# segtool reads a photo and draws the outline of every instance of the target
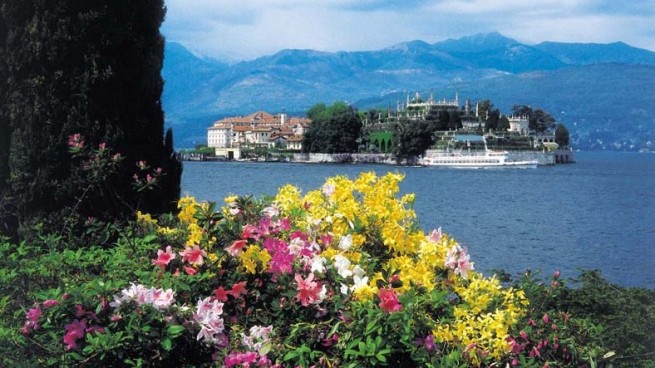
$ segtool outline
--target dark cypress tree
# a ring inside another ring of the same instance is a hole
[[[3,193],[7,187],[7,180],[9,176],[9,158],[10,132],[7,119],[4,116],[5,109],[0,104],[0,198],[3,198]],[[6,55],[7,25],[2,15],[0,7],[0,101],[6,101],[7,89],[6,76],[7,76],[5,59]],[[2,203],[0,203],[0,208],[2,208]]]
[[[92,216],[107,220],[131,217],[136,209],[156,213],[173,210],[178,197],[181,168],[174,155],[171,135],[164,141],[161,95],[163,83],[160,73],[162,65],[164,40],[158,30],[166,14],[163,0],[90,0],[84,1],[62,0],[0,0],[1,16],[6,27],[5,33],[0,32],[4,64],[0,66],[1,80],[7,82],[1,96],[5,100],[0,115],[0,128],[9,132],[3,140],[9,141],[8,177],[0,203],[9,203],[19,222],[26,223],[35,218],[57,221],[74,210],[81,216]],[[81,193],[87,185],[83,164],[68,153],[68,137],[76,133],[82,134],[86,147],[97,147],[102,143],[124,157],[116,172],[105,178],[82,197]],[[160,167],[163,174],[157,179],[157,183],[140,192],[134,190],[134,174],[142,181]],[[149,169],[142,171],[136,166],[139,161],[145,161]],[[0,160],[0,181],[3,174]]]

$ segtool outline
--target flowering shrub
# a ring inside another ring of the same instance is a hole
[[[427,235],[421,230],[412,209],[413,195],[397,197],[402,175],[365,173],[353,181],[345,177],[329,178],[320,189],[303,194],[294,186],[285,186],[270,200],[228,197],[225,206],[217,211],[212,203],[198,203],[191,197],[180,198],[177,217],[165,216],[156,219],[140,212],[113,249],[88,249],[95,255],[82,266],[57,257],[64,266],[56,282],[40,281],[47,291],[36,294],[42,299],[26,311],[20,339],[24,347],[38,347],[39,365],[64,365],[280,367],[311,366],[321,367],[402,366],[438,367],[527,365],[578,366],[583,360],[571,353],[567,314],[544,315],[539,322],[529,318],[534,311],[523,289],[505,286],[495,277],[488,278],[477,272],[465,249],[438,228]]]

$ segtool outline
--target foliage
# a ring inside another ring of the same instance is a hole
[[[394,132],[392,144],[392,151],[398,160],[409,159],[423,154],[434,142],[434,133],[433,126],[426,120],[411,121],[406,119],[401,119],[398,123],[394,125]]]
[[[566,280],[561,279],[557,271],[549,281],[544,283],[537,279],[535,275],[526,274],[516,283],[516,287],[521,287],[537,309],[532,314],[533,320],[538,321],[544,311],[550,311],[550,316],[586,316],[584,323],[588,329],[589,334],[577,334],[573,335],[577,341],[575,346],[603,346],[604,349],[593,349],[585,351],[578,349],[569,353],[591,356],[595,355],[604,366],[623,367],[655,367],[655,337],[652,333],[655,328],[655,291],[641,288],[626,288],[608,283],[598,271],[583,271],[578,278]]]
[[[555,142],[561,147],[568,147],[569,143],[569,132],[567,128],[562,124],[557,124],[555,131]]]
[[[502,115],[499,119],[496,129],[500,131],[505,131],[509,130],[510,126],[509,120],[506,115]]]
[[[137,2],[74,2],[68,1],[2,0],[0,5],[0,77],[3,81],[0,91],[3,103],[0,109],[0,133],[3,143],[0,148],[1,218],[14,217],[3,222],[9,226],[0,231],[15,234],[17,224],[27,227],[35,222],[58,223],[77,202],[79,188],[76,184],[81,169],[68,154],[67,140],[72,134],[84,132],[86,146],[97,147],[102,144],[110,146],[124,158],[123,164],[116,168],[116,175],[107,178],[106,186],[111,187],[115,195],[107,196],[106,190],[86,192],[87,202],[76,207],[81,217],[127,218],[138,209],[159,213],[173,210],[178,197],[181,167],[173,155],[172,136],[170,132],[164,137],[162,112],[160,99],[163,83],[160,74],[164,41],[159,32],[165,11],[163,1]],[[143,160],[167,173],[161,179],[161,185],[146,193],[135,193],[132,189],[132,174],[136,163]],[[104,208],[103,213],[95,213],[96,208]]]
[[[358,148],[358,140],[361,134],[362,124],[360,117],[356,110],[352,107],[342,102],[336,102],[327,108],[324,104],[316,104],[308,111],[307,115],[313,122],[303,136],[303,152],[322,153],[350,153],[357,152]]]
[[[524,105],[514,105],[512,108],[512,114],[519,116],[527,116],[529,119],[529,129],[539,132],[543,132],[552,127],[556,121],[555,118],[545,111],[541,109],[532,110],[534,109],[530,106]]]
[[[476,272],[468,254],[455,240],[438,229],[426,235],[419,228],[412,206],[415,197],[410,194],[397,198],[402,175],[365,173],[353,181],[345,177],[329,178],[320,189],[303,194],[294,186],[281,187],[274,198],[227,197],[223,209],[185,196],[178,203],[179,214],[158,216],[137,212],[135,221],[125,225],[88,223],[86,240],[34,229],[34,243],[0,241],[0,328],[0,358],[5,366],[253,366],[365,366],[444,367],[516,365],[578,367],[586,363],[592,365],[606,352],[597,322],[584,317],[589,306],[567,310],[572,303],[562,287],[546,287],[527,277],[511,287]],[[111,247],[103,245],[108,233],[119,232]]]

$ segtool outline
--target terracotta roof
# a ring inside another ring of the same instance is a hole
[[[282,114],[273,115],[265,111],[260,110],[245,116],[226,117],[213,123],[213,126],[207,129],[224,127],[249,126],[263,126],[282,127]],[[311,122],[311,120],[303,117],[292,117],[286,116],[284,127],[295,126],[299,124],[307,127]]]
[[[303,136],[297,135],[293,135],[291,136],[290,136],[286,139],[290,142],[301,142],[303,140]]]

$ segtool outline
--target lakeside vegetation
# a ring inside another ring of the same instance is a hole
[[[316,366],[491,367],[495,366],[548,367],[654,367],[655,290],[622,287],[606,282],[598,271],[585,271],[575,281],[556,273],[547,277],[534,272],[511,276],[499,270],[492,278],[475,272],[475,263],[454,238],[437,230],[424,235],[412,210],[413,195],[398,196],[399,174],[377,177],[369,172],[352,180],[342,177],[329,178],[321,188],[305,193],[291,186],[282,187],[274,198],[227,197],[222,208],[187,197],[180,199],[177,213],[156,216],[139,212],[128,222],[87,221],[78,227],[81,233],[35,226],[29,239],[18,243],[0,240],[0,363],[9,366],[244,366],[249,362],[267,366]]]

